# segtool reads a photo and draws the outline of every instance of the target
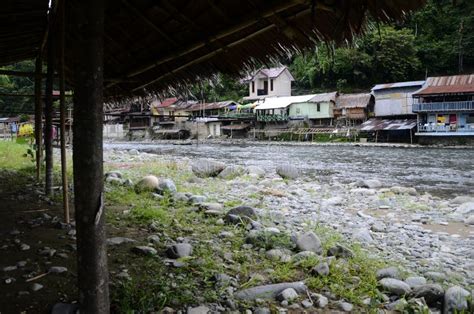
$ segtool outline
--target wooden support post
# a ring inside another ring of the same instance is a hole
[[[62,0],[58,8],[59,17],[58,32],[58,65],[59,78],[60,100],[60,138],[61,160],[62,189],[63,203],[64,222],[69,224],[70,220],[69,209],[68,186],[67,169],[66,140],[66,129],[65,125],[66,115],[65,92],[65,58],[64,54],[65,34],[65,0]]]
[[[73,43],[74,77],[73,151],[74,189],[75,212],[77,236],[78,278],[80,313],[104,314],[110,313],[109,297],[105,218],[103,187],[103,92],[104,14],[105,0],[84,0],[74,3],[75,17],[73,24],[74,39]]]
[[[38,182],[40,180],[42,163],[42,142],[43,138],[42,121],[42,101],[41,97],[42,69],[42,59],[40,54],[36,59],[35,66],[35,120],[35,133],[36,155],[36,178]]]
[[[45,178],[45,194],[50,197],[53,193],[53,149],[52,145],[53,137],[53,127],[52,123],[53,109],[53,90],[54,68],[54,38],[52,29],[50,29],[48,38],[47,57],[47,72],[45,94],[45,130],[44,134],[45,152],[46,161]]]
[[[413,138],[412,129],[409,130],[410,134],[410,143],[413,144]]]

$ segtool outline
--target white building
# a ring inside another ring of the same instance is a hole
[[[291,82],[295,80],[286,66],[266,69],[261,69],[257,71],[252,75],[244,79],[243,82],[248,83],[249,91],[249,96],[243,98],[246,100],[259,100],[267,97],[282,96],[291,96]]]

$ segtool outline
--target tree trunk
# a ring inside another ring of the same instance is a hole
[[[102,146],[103,102],[103,44],[104,22],[104,0],[85,0],[75,2],[74,9],[73,24],[74,38],[72,51],[75,51],[74,62],[74,94],[73,159],[75,202],[75,211],[77,235],[78,277],[80,309],[81,313],[109,313],[108,275],[105,225],[105,217],[103,203],[103,150]]]
[[[42,161],[42,141],[43,137],[42,132],[42,109],[41,88],[42,78],[41,74],[42,70],[42,59],[40,54],[36,59],[35,68],[35,130],[36,157],[36,178],[38,182],[40,180]]]
[[[46,158],[45,181],[45,195],[51,196],[53,192],[53,146],[52,148],[53,132],[52,120],[53,110],[53,95],[54,63],[54,42],[53,29],[50,29],[48,38],[47,57],[47,72],[45,92],[45,124],[44,133],[45,153]]]

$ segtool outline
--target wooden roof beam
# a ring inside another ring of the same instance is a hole
[[[135,92],[146,87],[150,85],[158,82],[169,76],[174,74],[188,67],[208,59],[224,51],[225,50],[237,45],[243,42],[259,35],[277,26],[275,24],[271,24],[256,32],[244,37],[237,40],[229,44],[224,47],[221,47],[203,55],[202,56],[184,64],[181,66],[153,80],[135,88],[131,91]],[[300,11],[292,16],[292,18],[308,13],[312,10],[308,8]]]
[[[0,69],[0,75],[14,76],[23,77],[33,77],[35,76],[35,72],[28,72],[20,71],[8,70]],[[41,76],[44,77],[46,76],[46,73],[41,73]]]
[[[297,27],[290,24],[286,20],[281,17],[280,16],[278,12],[273,12],[273,14],[269,16],[264,18],[265,19],[269,22],[276,25],[281,31],[285,36],[291,40],[296,38],[297,37],[303,38],[303,40],[307,38],[307,35],[306,35],[299,29]],[[247,1],[257,12],[261,12],[262,11],[261,7],[257,5],[251,0],[247,0]]]
[[[122,0],[122,1],[133,13],[139,17],[141,21],[148,25],[151,28],[163,38],[165,39],[174,46],[176,47],[180,46],[162,30],[150,20],[139,11],[136,7],[126,0]]]
[[[241,31],[253,25],[261,20],[260,18],[258,19],[253,18],[253,19],[246,20],[236,26],[230,28],[219,33],[214,36],[210,37],[207,41],[202,41],[192,45],[176,53],[171,54],[160,59],[147,65],[140,67],[136,70],[130,72],[125,75],[128,77],[132,77],[143,73],[159,66],[165,63],[177,58],[182,57],[203,47],[208,43],[212,43],[216,41],[232,35]],[[299,5],[299,1],[288,1],[284,3],[269,10],[265,11],[262,15],[262,17],[267,17],[272,15],[276,12],[281,12],[297,5]]]

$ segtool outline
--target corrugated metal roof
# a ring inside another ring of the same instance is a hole
[[[369,120],[360,125],[360,131],[367,131],[390,130],[409,130],[415,128],[417,124],[417,120],[415,119],[391,120],[389,119],[369,119]]]
[[[406,87],[417,87],[417,86],[421,87],[425,82],[426,81],[409,81],[407,82],[398,82],[394,83],[378,84],[373,87],[372,90],[373,91],[385,89],[401,88]]]
[[[155,106],[158,108],[163,108],[168,107],[175,103],[178,99],[175,97],[171,98],[167,98],[162,101]]]
[[[199,103],[194,105],[187,109],[189,111],[195,111],[206,110],[219,109],[227,107],[233,105],[238,105],[238,103],[234,101],[220,101],[222,102],[218,102],[199,104]]]
[[[340,94],[336,99],[336,107],[339,108],[366,108],[370,101],[371,97],[373,97],[372,94],[368,93],[360,93],[358,94]]]
[[[311,94],[309,95],[293,96],[273,97],[265,98],[264,102],[258,105],[255,109],[258,110],[264,110],[273,109],[286,108],[292,104],[297,103],[304,103],[309,102],[313,103],[335,101],[337,92],[331,92],[333,93]]]
[[[424,87],[412,95],[416,96],[457,93],[474,93],[474,73],[469,75],[442,76],[440,77],[429,77],[426,82],[425,87]]]

